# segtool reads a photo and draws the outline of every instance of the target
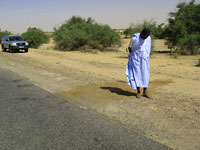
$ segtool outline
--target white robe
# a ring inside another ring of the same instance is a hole
[[[135,89],[138,87],[142,87],[147,88],[149,83],[149,70],[150,72],[149,65],[149,60],[151,49],[151,37],[149,36],[144,40],[140,38],[140,33],[135,33],[137,34],[133,34],[132,39],[129,46],[130,46],[132,51],[129,55],[128,58],[128,62],[125,74],[126,74],[128,83],[129,84],[131,88]]]

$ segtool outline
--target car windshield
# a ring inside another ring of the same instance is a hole
[[[24,39],[20,36],[12,36],[8,38],[10,39],[8,40],[13,41],[22,41]]]

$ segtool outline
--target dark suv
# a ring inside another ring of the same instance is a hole
[[[13,53],[13,52],[21,50],[25,50],[23,51],[28,52],[29,44],[26,40],[25,42],[21,36],[13,35],[5,35],[7,36],[3,36],[1,43],[1,44],[3,51],[6,51],[6,49],[9,49],[9,52]]]

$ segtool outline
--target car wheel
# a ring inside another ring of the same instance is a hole
[[[28,47],[26,50],[25,48],[25,53],[29,52],[28,51]]]
[[[3,44],[2,47],[3,52],[7,51],[6,50],[6,47],[5,49]]]
[[[12,47],[10,45],[9,47],[9,51],[10,53],[14,53],[14,51]]]

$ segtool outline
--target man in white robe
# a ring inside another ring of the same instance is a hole
[[[133,34],[128,48],[130,53],[128,57],[128,62],[125,74],[126,74],[128,83],[132,89],[137,89],[137,98],[141,98],[143,96],[142,95],[148,98],[152,98],[151,97],[147,91],[148,86],[149,82],[149,60],[151,49],[151,40],[150,33],[149,29],[143,29],[141,33],[137,33]],[[142,92],[140,90],[141,86],[144,89],[142,94]]]

